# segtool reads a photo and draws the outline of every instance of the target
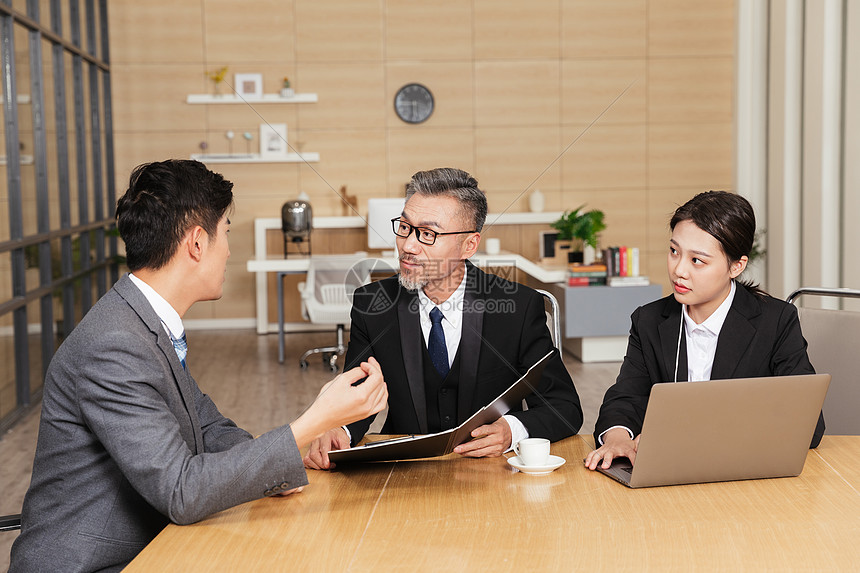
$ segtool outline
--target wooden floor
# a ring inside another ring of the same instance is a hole
[[[227,331],[189,331],[188,336],[189,350],[188,365],[202,390],[211,396],[222,413],[253,434],[258,434],[293,420],[312,402],[320,387],[331,378],[331,374],[321,361],[312,361],[309,368],[303,371],[298,367],[298,358],[305,349],[334,343],[334,334],[316,333],[289,334],[286,338],[286,363],[280,365],[277,360],[277,336],[259,336],[251,330]],[[30,477],[38,430],[39,408],[35,408],[0,439],[0,514],[19,513]],[[604,390],[614,382],[620,363],[584,364],[565,353],[564,361],[576,385],[584,411],[583,433],[591,433]],[[16,533],[0,533],[0,572],[9,567],[9,552]]]

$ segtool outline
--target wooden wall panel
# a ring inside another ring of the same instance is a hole
[[[205,44],[206,58],[210,63],[225,62],[240,62],[255,63],[275,59],[288,62],[294,58],[295,48],[295,27],[293,2],[289,0],[243,0],[238,6],[234,0],[203,0],[205,14]]]
[[[734,55],[735,21],[735,3],[731,0],[701,2],[691,5],[687,0],[648,0],[648,48],[650,56],[730,55]]]
[[[126,66],[116,66],[112,71],[112,89],[114,100],[114,127],[117,132],[161,133],[205,128],[205,115],[207,111],[206,106],[190,106],[184,103],[188,93],[203,93],[207,83],[202,66],[193,64],[135,64]],[[73,108],[66,111],[73,114]]]
[[[542,127],[489,127],[475,129],[476,149],[476,164],[475,175],[485,192],[498,191],[513,191],[519,193],[527,190],[529,186],[545,189],[559,189],[561,185],[560,178],[560,166],[557,159],[561,150],[560,143],[560,127],[556,125]],[[491,211],[502,211],[507,205],[491,205]],[[527,206],[515,209],[519,211],[527,210]]]
[[[111,62],[115,65],[113,71],[125,64],[158,63],[201,63],[205,61],[203,35],[205,2],[178,2],[174,0],[148,0],[144,3],[131,0],[123,0],[118,2],[111,2],[108,11]],[[115,85],[119,84],[118,78],[113,76]],[[71,37],[67,32],[64,37]]]
[[[731,123],[733,117],[734,63],[732,57],[708,58],[695,57],[680,59],[651,59],[648,71],[648,114],[651,121],[657,123],[699,123],[714,122]]]
[[[474,133],[470,128],[425,130],[404,128],[406,129],[389,130],[388,147],[388,188],[393,191],[392,196],[402,196],[406,186],[415,172],[438,167],[456,167],[475,174],[475,163],[473,158],[474,142]],[[479,183],[483,183],[479,178]]]
[[[474,0],[474,51],[476,59],[547,58],[558,59],[560,46],[560,5],[558,0],[531,0],[525,8],[521,0]]]
[[[300,90],[319,94],[319,103],[299,106],[299,128],[304,129],[350,129],[361,128],[366,129],[378,127],[384,124],[386,111],[384,93],[384,66],[380,63],[351,62],[325,63],[304,63],[300,61],[297,65],[297,74]]]
[[[438,0],[434,2],[416,2],[412,0],[388,0],[385,4],[385,58],[390,62],[396,60],[451,60],[468,61],[472,59],[472,8],[470,3],[459,0]]]
[[[562,52],[564,58],[597,57],[595,58],[644,57],[648,48],[646,40],[648,0],[615,0],[611,2],[595,2],[591,0],[562,0]]]
[[[649,131],[648,151],[649,173],[649,186],[656,187],[686,186],[690,197],[701,190],[717,189],[732,190],[732,123],[722,124],[660,124],[652,125]]]
[[[647,157],[646,152],[647,130],[645,124],[614,125],[596,124],[583,133],[584,126],[565,126],[563,133],[563,140],[565,147],[578,138],[562,158],[564,189],[629,188],[645,189],[647,172]]]
[[[148,133],[115,131],[115,168],[117,176],[118,197],[127,187],[130,173],[133,168],[143,163],[171,158],[186,158],[195,153],[200,153],[199,144],[203,141],[212,141],[202,129],[198,131],[185,131]],[[215,152],[226,152],[226,142],[223,151],[216,147],[214,143],[210,143]],[[74,167],[74,160],[69,163]]]
[[[362,214],[366,212],[367,197],[386,197],[386,142],[385,133],[382,129],[344,130],[306,131],[302,132],[303,148],[319,152],[323,160],[319,163],[312,164],[314,169],[306,167],[301,170],[299,189],[308,193],[314,214],[330,216],[355,215],[343,202],[337,194],[343,185],[347,185],[347,194],[358,196]]]
[[[303,62],[342,61],[383,61],[383,18],[382,3],[378,0],[331,0],[324,2],[313,0],[296,0],[296,59]]]
[[[647,77],[647,60],[643,58],[625,59],[595,59],[564,60],[562,64],[562,122],[568,124],[587,125],[597,120],[601,125],[623,123],[646,123],[648,86]]]
[[[357,198],[359,214],[365,214],[369,197],[399,196],[413,171],[451,164],[472,172],[487,192],[491,212],[528,211],[528,196],[537,187],[545,194],[545,210],[566,210],[584,203],[607,212],[606,242],[640,243],[644,269],[656,280],[665,274],[666,220],[678,203],[707,188],[731,188],[733,178],[734,0],[692,3],[681,0],[537,0],[525,6],[517,0],[440,1],[429,5],[403,0],[286,0],[180,2],[116,0],[110,6],[117,189],[124,190],[131,167],[143,162],[198,153],[201,140],[216,154],[229,151],[225,131],[234,130],[233,152],[247,152],[242,132],[252,132],[251,152],[259,148],[259,125],[265,121],[288,124],[288,141],[295,150],[320,153],[319,164],[212,164],[236,185],[231,267],[224,301],[231,311],[212,303],[195,312],[208,317],[250,317],[253,313],[253,277],[243,267],[253,248],[253,218],[278,217],[282,203],[306,191],[316,215],[350,215],[336,192],[344,185]],[[265,93],[276,92],[287,75],[296,91],[317,93],[320,101],[311,104],[187,105],[187,94],[212,92],[205,72],[226,64],[230,84],[236,71],[262,73]],[[407,126],[394,115],[393,98],[399,87],[410,82],[424,83],[433,91],[437,107],[427,123]],[[530,224],[517,230],[492,229],[503,242],[537,258],[536,230]],[[365,230],[331,241],[320,235],[314,251],[364,249]],[[629,86],[629,90],[587,130],[588,126]],[[268,240],[281,252],[278,232]]]
[[[509,126],[558,125],[560,118],[559,104],[560,92],[560,69],[558,59],[549,61],[508,61],[502,62],[480,61],[476,64],[475,77],[475,124],[479,126]]]

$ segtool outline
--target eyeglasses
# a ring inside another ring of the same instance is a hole
[[[394,233],[398,236],[404,238],[408,238],[414,231],[419,242],[426,245],[433,245],[438,236],[464,234],[472,233],[476,231],[444,232],[446,233],[437,232],[425,227],[417,227],[412,225],[398,217],[391,220]]]

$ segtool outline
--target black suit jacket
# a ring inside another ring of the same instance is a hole
[[[719,336],[710,379],[724,379],[815,373],[807,355],[807,344],[802,335],[796,308],[786,302],[767,296],[759,299],[738,282],[734,299]],[[651,389],[655,383],[673,382],[682,311],[681,305],[672,295],[638,308],[632,315],[627,352],[615,384],[606,391],[595,428],[595,442],[600,434],[614,426],[626,426],[636,435],[640,434]],[[687,381],[686,336],[681,336],[677,381]],[[824,432],[824,419],[820,416],[811,447],[817,447]]]
[[[483,272],[466,261],[467,277],[461,338],[457,425],[499,395],[553,347],[546,324],[543,297],[532,289]],[[351,328],[345,368],[350,369],[371,356],[379,360],[389,391],[389,410],[383,433],[428,434],[427,413],[422,365],[423,339],[420,323],[418,295],[401,287],[396,276],[363,286],[354,293]],[[532,437],[544,437],[554,441],[577,433],[582,423],[582,412],[578,395],[560,356],[557,352],[547,364],[536,392],[527,398],[528,410],[509,412],[521,421]],[[372,422],[373,417],[349,425],[353,445],[363,437]]]

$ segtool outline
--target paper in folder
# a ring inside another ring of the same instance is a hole
[[[433,434],[410,436],[370,443],[352,448],[329,451],[329,458],[333,463],[340,464],[355,462],[374,462],[404,460],[441,456],[452,453],[455,447],[470,440],[472,431],[481,426],[492,423],[521,403],[521,401],[536,390],[545,365],[555,350],[546,354],[523,375],[492,402],[478,411],[456,428]]]

